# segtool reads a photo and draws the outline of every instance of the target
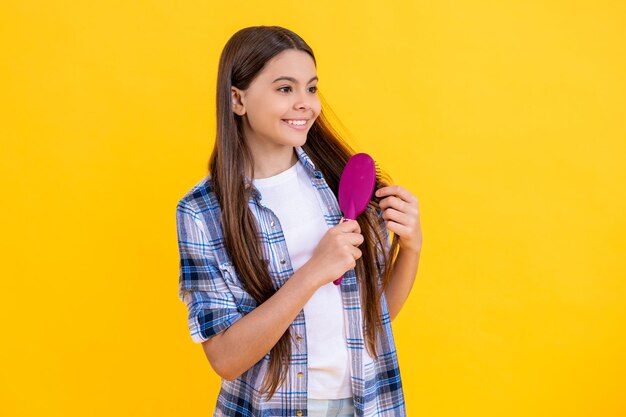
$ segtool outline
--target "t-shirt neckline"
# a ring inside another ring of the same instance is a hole
[[[253,184],[258,187],[266,187],[281,184],[290,180],[294,178],[297,174],[297,167],[301,160],[297,160],[295,164],[286,170],[273,176],[265,178],[253,179]]]

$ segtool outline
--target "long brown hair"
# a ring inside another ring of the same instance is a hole
[[[316,64],[313,52],[303,39],[294,32],[279,26],[254,26],[239,30],[227,42],[221,54],[218,71],[216,112],[217,116],[216,140],[209,162],[209,169],[215,193],[220,204],[223,235],[225,246],[245,289],[260,305],[277,292],[271,280],[267,265],[263,260],[260,241],[247,237],[258,236],[258,224],[248,205],[251,189],[245,185],[246,167],[253,167],[253,159],[244,139],[241,117],[232,111],[231,86],[244,90],[272,57],[289,48],[307,52]],[[366,348],[372,357],[377,357],[377,346],[379,334],[382,330],[381,293],[387,286],[399,239],[394,233],[390,250],[384,253],[384,262],[379,264],[377,252],[386,247],[381,229],[383,219],[378,217],[379,199],[374,195],[366,210],[357,220],[365,240],[359,247],[363,254],[357,261],[355,269],[361,292],[361,303],[363,307]],[[303,147],[337,198],[340,175],[347,161],[355,152],[331,126],[322,106],[322,110],[309,131]],[[286,379],[291,351],[291,332],[289,327],[270,351],[270,364],[260,391],[268,392],[271,399],[277,389]],[[375,189],[391,184],[390,177],[379,169]],[[382,290],[378,289],[378,278],[382,276]]]

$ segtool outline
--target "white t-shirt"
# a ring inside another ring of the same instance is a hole
[[[304,306],[308,361],[308,398],[317,399],[338,399],[352,397],[350,362],[345,333],[345,318],[340,287],[330,282],[317,290]],[[329,228],[325,221],[316,190],[306,172],[302,163],[299,159],[292,167],[272,177],[260,179],[253,179],[253,183],[262,195],[262,204],[273,211],[278,218],[284,234],[292,267],[295,272],[310,259],[319,242]]]

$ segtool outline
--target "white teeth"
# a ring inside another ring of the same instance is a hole
[[[306,124],[306,120],[286,120],[287,123],[297,125],[304,125]]]

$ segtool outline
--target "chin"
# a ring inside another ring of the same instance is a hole
[[[303,136],[302,140],[296,142],[293,146],[295,147],[299,147],[303,146],[306,142],[307,138],[307,135],[303,135]]]
[[[284,139],[284,140],[280,142],[285,146],[291,146],[296,147],[304,145],[306,143],[307,137],[306,132],[302,132],[303,134],[299,137],[288,137]]]

